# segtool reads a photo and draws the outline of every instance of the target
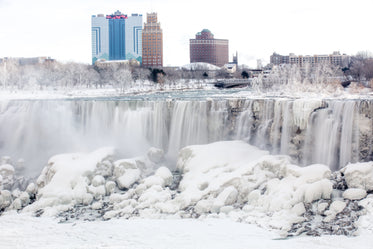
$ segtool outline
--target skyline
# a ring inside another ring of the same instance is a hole
[[[268,63],[270,55],[274,52],[285,55],[291,53],[306,55],[321,54],[330,54],[334,51],[352,55],[360,51],[373,51],[373,35],[369,30],[370,16],[373,3],[367,0],[360,0],[354,1],[354,5],[344,0],[340,1],[331,0],[327,1],[316,0],[311,3],[302,3],[292,0],[285,0],[281,2],[269,0],[259,2],[251,1],[235,1],[219,3],[209,0],[203,2],[195,0],[174,2],[169,0],[143,0],[123,2],[118,0],[110,0],[103,2],[96,0],[89,1],[85,0],[77,1],[70,0],[58,1],[36,0],[32,1],[20,0],[0,0],[0,20],[3,24],[0,33],[0,57],[22,57],[49,56],[60,61],[71,61],[87,63],[91,63],[91,16],[99,14],[111,14],[118,10],[126,14],[138,13],[144,16],[151,12],[156,12],[163,30],[164,40],[164,66],[181,66],[189,63],[189,39],[193,39],[196,33],[205,28],[211,30],[216,39],[229,39],[229,61],[237,50],[239,64],[245,64],[255,68],[257,59],[263,60],[263,64]]]

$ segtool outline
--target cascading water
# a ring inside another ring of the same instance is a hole
[[[0,156],[8,155],[14,159],[25,158],[27,174],[36,175],[51,155],[69,152],[91,151],[103,146],[114,146],[122,157],[132,157],[142,155],[151,147],[163,148],[169,160],[174,161],[180,148],[193,144],[203,144],[221,140],[242,139],[259,147],[267,149],[275,153],[289,154],[296,161],[303,164],[322,163],[329,165],[334,170],[351,162],[373,159],[372,131],[373,127],[373,100],[309,100],[278,98],[273,99],[223,99],[178,99],[163,98],[154,100],[104,100],[100,99],[70,100],[20,100],[0,103]]]
[[[348,162],[356,162],[360,160],[372,160],[373,144],[368,140],[362,141],[361,137],[371,138],[373,135],[373,105],[372,101],[368,101],[368,108],[359,111],[360,100],[325,100],[277,99],[273,100],[253,99],[247,99],[245,105],[243,105],[251,109],[246,109],[239,115],[236,129],[238,132],[236,138],[245,138],[250,137],[249,141],[259,147],[267,149],[276,154],[278,153],[290,155],[296,162],[305,165],[316,163],[320,163],[328,165],[331,169],[335,170],[346,165]],[[366,151],[364,155],[360,155],[362,150]]]

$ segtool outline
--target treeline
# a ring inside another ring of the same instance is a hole
[[[348,67],[341,69],[345,73],[343,74],[349,78],[349,79],[353,81],[358,82],[367,86],[370,85],[373,89],[373,55],[371,52],[367,51],[364,51],[357,53],[357,55],[352,57]]]
[[[116,63],[105,63],[93,65],[72,62],[68,63],[62,63],[55,61],[48,61],[41,63],[26,65],[21,65],[15,60],[10,59],[0,64],[0,88],[7,89],[23,89],[72,88],[76,87],[93,88],[112,87],[122,91],[132,88],[139,87],[146,85],[153,85],[159,87],[170,85],[174,85],[182,83],[188,88],[193,83],[199,83],[209,79],[232,77],[224,70],[211,71],[200,69],[191,70],[180,68],[147,68],[132,64]]]
[[[205,66],[197,66],[190,68],[165,67],[161,68],[147,68],[131,63],[104,63],[93,65],[72,62],[68,63],[62,63],[51,60],[40,63],[25,65],[19,64],[17,60],[9,59],[0,63],[0,89],[45,89],[50,88],[54,89],[69,88],[96,88],[111,87],[123,91],[133,88],[154,87],[162,88],[180,85],[184,88],[195,87],[202,87],[201,83],[226,78],[254,78],[253,82],[262,88],[270,88],[271,86],[297,83],[314,84],[343,83],[345,87],[351,82],[357,82],[361,85],[373,87],[373,55],[368,52],[361,52],[352,57],[348,67],[342,68],[329,64],[306,65],[300,66],[288,64],[279,65],[266,70],[251,70],[247,68],[238,68],[233,74],[224,69],[212,70]]]

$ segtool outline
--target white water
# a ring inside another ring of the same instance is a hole
[[[263,148],[271,150],[275,153],[290,154],[305,164],[316,163],[324,163],[334,169],[359,160],[359,139],[360,129],[357,109],[359,101],[338,101],[328,100],[325,104],[321,101],[282,99],[242,100],[159,100],[153,101],[131,100],[89,100],[20,100],[0,103],[0,156],[9,155],[14,160],[25,158],[27,174],[38,174],[50,156],[64,152],[90,151],[103,146],[115,146],[123,157],[131,157],[141,155],[151,147],[163,148],[167,153],[167,158],[174,161],[180,148],[193,144],[203,144],[221,140],[242,139]],[[243,102],[237,116],[232,114],[232,105],[237,101]],[[364,126],[370,133],[373,128]],[[327,105],[327,107],[319,110],[314,109]],[[297,135],[301,129],[303,138]]]

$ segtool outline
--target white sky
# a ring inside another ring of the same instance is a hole
[[[239,54],[239,63],[256,67],[256,59],[262,59],[264,63],[269,62],[269,56],[274,52],[282,54],[329,54],[335,51],[354,55],[359,51],[366,50],[373,51],[373,0],[315,0],[311,1],[289,0],[232,0],[228,1],[210,0],[86,0],[0,0],[0,57],[13,57],[50,56],[61,61],[91,62],[91,15],[100,13],[110,14],[117,10],[127,14],[136,13],[144,14],[144,20],[147,12],[156,11],[164,34],[164,65],[183,65],[189,63],[189,39],[194,38],[196,33],[205,28],[210,29],[216,38],[229,39],[230,59],[237,50]]]

